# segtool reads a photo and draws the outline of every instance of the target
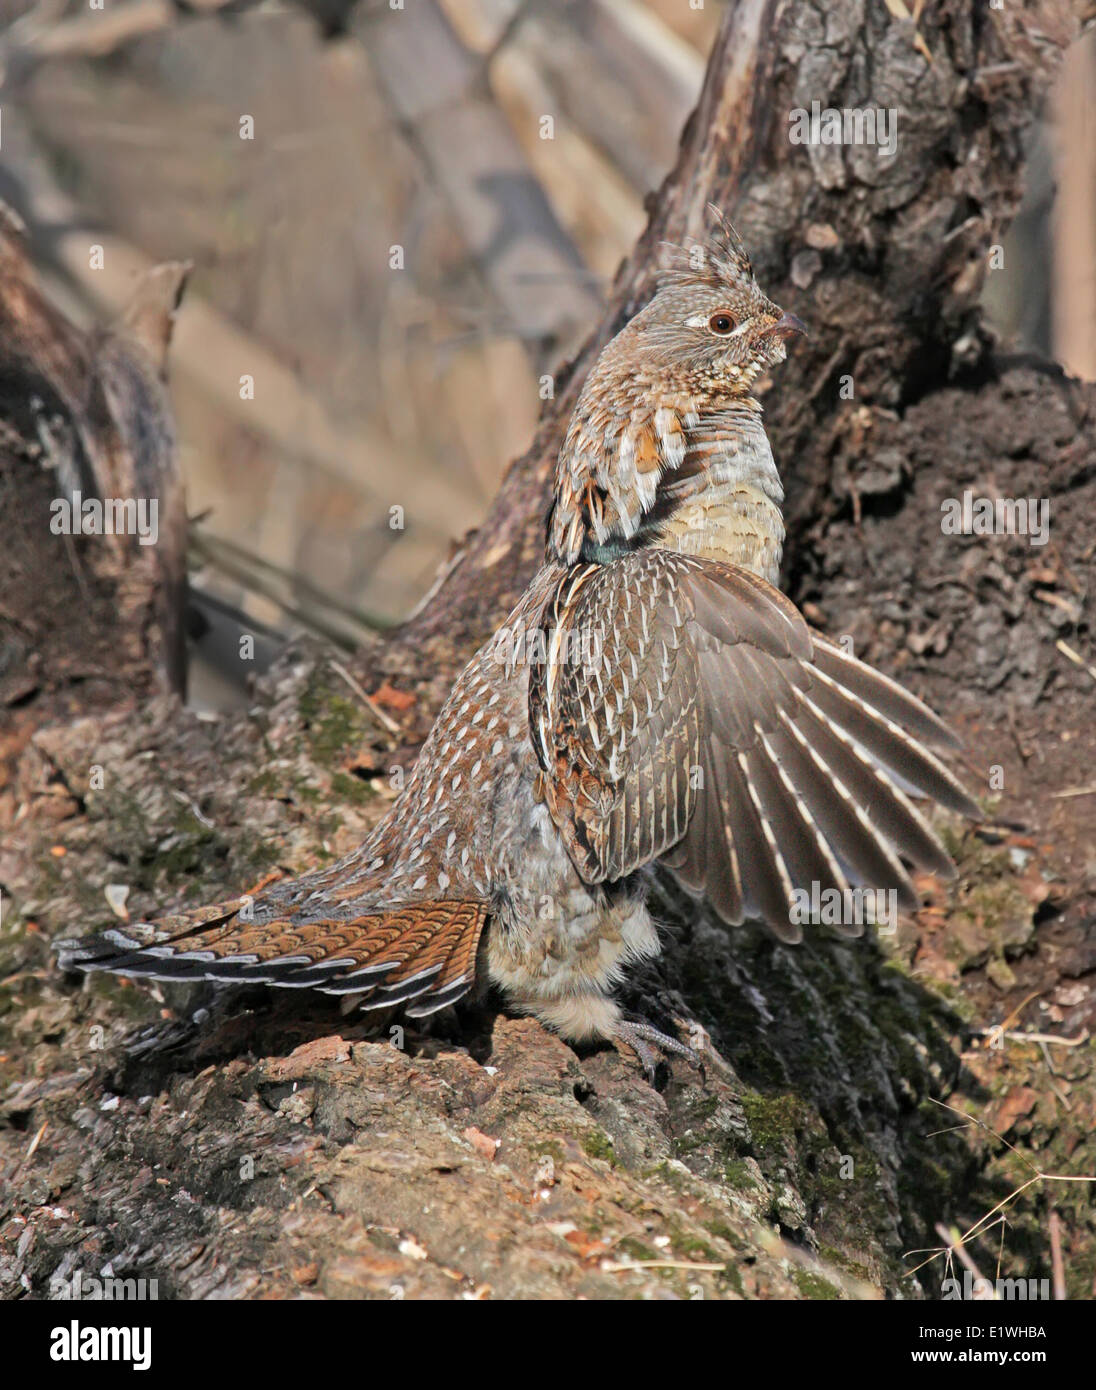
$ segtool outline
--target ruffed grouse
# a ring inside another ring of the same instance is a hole
[[[972,817],[978,808],[927,745],[954,742],[945,726],[920,702],[816,632],[776,587],[783,540],[782,487],[752,388],[786,353],[785,339],[804,326],[764,297],[735,233],[719,217],[709,244],[677,251],[651,302],[604,348],[585,385],[558,458],[545,564],[503,627],[461,672],[401,796],[367,842],[337,864],[247,897],[62,944],[62,964],[135,976],[251,982],[361,996],[367,1010],[401,1003],[416,1018],[455,1002],[484,974],[516,1009],[531,1012],[568,1039],[669,1040],[623,1018],[612,992],[628,963],[657,954],[660,941],[645,904],[652,866],[661,865],[728,925],[759,917],[785,942],[802,936],[790,909],[795,888],[894,887],[907,905],[916,902],[904,862],[950,875],[951,861],[911,797],[928,797]]]

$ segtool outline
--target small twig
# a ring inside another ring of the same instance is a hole
[[[961,1242],[956,1228],[949,1229],[941,1222],[936,1222],[935,1227],[936,1232],[945,1241],[948,1253],[953,1254],[978,1280],[983,1277],[977,1265],[972,1257]]]
[[[1063,799],[1091,795],[1096,795],[1096,783],[1089,786],[1069,788],[1058,792],[1051,793],[1052,799]]]
[[[1007,701],[1005,707],[1009,728],[1019,754],[1023,762],[1027,762],[1031,755],[1030,750],[1025,747],[1022,741],[1016,720],[1014,707],[1012,701]]]
[[[172,795],[182,804],[188,807],[200,823],[208,828],[215,828],[215,823],[205,815],[194,801],[183,792],[172,789]]]
[[[25,1158],[25,1162],[34,1156],[48,1127],[48,1121],[44,1121],[34,1136],[28,1149]]]
[[[1072,1039],[1049,1034],[1030,1032],[1005,1031],[999,1027],[973,1029],[974,1034],[985,1036],[996,1035],[1014,1041],[1077,1047],[1089,1040],[1090,1035],[1086,1029]]]
[[[962,1235],[958,1239],[955,1246],[937,1250],[932,1253],[923,1261],[911,1270],[906,1271],[906,1277],[911,1277],[942,1254],[950,1252],[970,1240],[984,1233],[992,1223],[991,1219],[1004,1209],[1006,1205],[1022,1194],[1026,1189],[1039,1181],[1043,1175],[1039,1174],[1029,1179],[1000,1202]],[[922,1253],[912,1250],[909,1254]]]
[[[333,671],[342,678],[368,709],[389,733],[398,736],[402,734],[400,726],[388,716],[381,709],[351,674],[338,662],[333,659],[329,658],[328,663]]]
[[[646,1260],[619,1262],[603,1261],[599,1266],[602,1271],[610,1273],[625,1272],[643,1269],[656,1269],[660,1268],[720,1272],[726,1269],[726,1263],[696,1263],[668,1260]]]
[[[1066,1301],[1064,1266],[1061,1245],[1061,1238],[1060,1219],[1057,1212],[1052,1209],[1049,1219],[1049,1234],[1051,1250],[1052,1282],[1053,1294],[1055,1301]]]
[[[1028,1004],[1039,995],[1040,991],[1033,991],[1023,998],[1000,1023],[989,1028],[975,1031],[990,1034],[998,1033],[1004,1036],[1014,1022],[1018,1022],[1021,1014]]]
[[[1071,661],[1085,671],[1096,681],[1096,669],[1071,647],[1059,638],[1054,645]]]
[[[1003,76],[1009,76],[1021,70],[1021,65],[1014,61],[1009,61],[991,65],[975,70],[974,77],[976,81]]]

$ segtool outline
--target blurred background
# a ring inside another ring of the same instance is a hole
[[[554,367],[593,327],[615,268],[645,224],[644,201],[672,166],[681,129],[696,100],[722,8],[715,0],[317,0],[306,6],[159,0],[0,0],[0,196],[23,217],[44,289],[78,323],[106,322],[126,305],[137,272],[161,260],[190,260],[194,267],[173,343],[171,378],[192,527],[191,575],[209,625],[193,678],[193,703],[221,708],[245,697],[231,685],[240,662],[217,660],[218,614],[224,604],[273,637],[307,628],[349,645],[411,614],[442,572],[454,541],[479,521],[507,463],[527,447]],[[986,290],[987,310],[1008,345],[1050,352],[1077,376],[1096,378],[1096,34],[1073,49],[1054,99],[1032,138],[1027,202]],[[254,399],[241,398],[241,377],[254,379]]]

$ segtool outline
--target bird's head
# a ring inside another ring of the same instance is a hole
[[[786,338],[807,332],[802,322],[773,303],[758,286],[746,250],[727,219],[712,206],[713,230],[707,241],[686,246],[666,245],[657,294],[633,323],[637,347],[644,357],[661,364],[668,380],[692,390],[703,402],[717,407],[721,400],[747,395],[756,380],[786,357]]]

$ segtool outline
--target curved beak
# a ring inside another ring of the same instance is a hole
[[[794,335],[807,336],[807,329],[803,322],[796,316],[785,312],[780,319],[766,332],[768,336],[784,339]]]

